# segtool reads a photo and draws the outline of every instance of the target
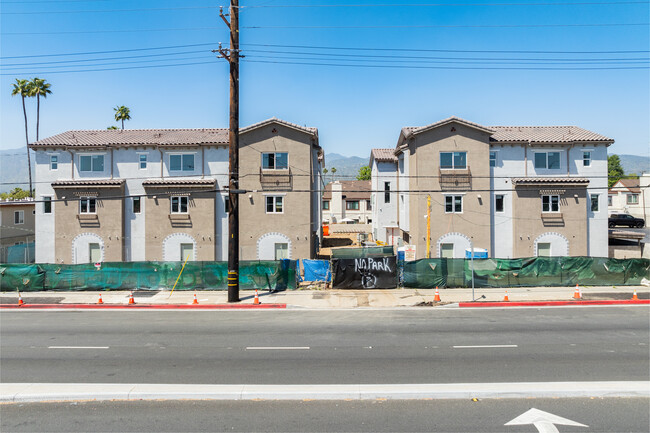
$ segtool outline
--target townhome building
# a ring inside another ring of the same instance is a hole
[[[370,157],[369,166],[371,169],[371,202],[373,210],[372,221],[373,240],[390,245],[397,245],[402,238],[399,231],[397,215],[397,171],[398,158],[395,156],[394,149],[372,149]],[[399,197],[402,201],[402,208],[404,207],[403,194]],[[405,163],[402,157],[400,164]]]
[[[392,165],[397,178],[398,205],[392,216],[398,220],[400,243],[416,246],[416,258],[431,257],[463,258],[472,249],[484,249],[489,257],[506,258],[541,256],[608,256],[606,199],[607,183],[607,147],[613,143],[613,139],[573,126],[485,126],[453,117],[422,127],[406,127],[402,129],[394,153],[398,162],[384,162]],[[429,212],[426,198],[430,198],[431,206]],[[375,209],[382,206],[381,201],[375,204]]]
[[[35,151],[36,181],[36,197],[40,203],[36,208],[36,263],[80,263],[114,261],[202,261],[227,260],[228,236],[228,129],[153,129],[148,130],[92,130],[68,131],[33,143],[29,147]],[[305,129],[277,119],[270,120],[241,129],[240,174],[242,189],[253,185],[246,178],[250,171],[261,177],[264,148],[268,146],[267,141],[285,144],[289,149],[305,147],[305,139],[294,131]],[[263,258],[256,249],[247,248],[246,241],[256,242],[262,235],[257,229],[269,222],[268,214],[262,209],[241,211],[240,218],[241,260],[251,260]],[[267,224],[272,232],[298,233],[309,238],[319,221],[310,222],[318,215],[307,214],[308,225],[296,228],[293,214],[288,214]],[[318,209],[320,198],[318,189],[306,187],[307,195]],[[295,170],[303,170],[304,161],[297,157]],[[315,128],[301,134],[318,137]],[[257,158],[248,159],[249,149],[254,149]],[[304,170],[310,172],[312,163],[307,160]],[[314,177],[318,177],[320,167],[316,165]],[[269,191],[279,189],[275,183]]]
[[[29,198],[19,200],[0,200],[0,263],[34,263],[34,258],[35,208],[35,202]]]
[[[337,181],[331,182],[325,186],[323,197],[322,206],[323,221],[327,223],[353,223],[370,224],[372,220],[371,191],[371,180],[355,180],[353,181]]]
[[[644,173],[639,178],[633,179],[621,179],[614,184],[609,190],[608,195],[608,209],[610,214],[617,213],[615,214],[625,213],[637,218],[643,218],[646,222],[646,227],[650,226],[648,219],[650,215],[650,190],[650,173]]]

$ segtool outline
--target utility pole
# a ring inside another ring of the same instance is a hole
[[[230,103],[229,126],[229,192],[228,196],[230,211],[228,216],[229,222],[228,255],[228,302],[239,302],[239,205],[238,201],[239,187],[239,28],[238,17],[239,9],[238,0],[231,0],[229,12],[230,22],[223,13],[223,8],[220,8],[220,16],[230,30],[230,48],[224,50],[220,43],[218,50],[212,50],[229,62],[230,70]]]

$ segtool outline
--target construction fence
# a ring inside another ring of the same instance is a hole
[[[34,265],[0,264],[0,291],[26,291],[56,290],[71,291],[96,290],[149,290],[172,289],[177,279],[175,290],[227,290],[227,262],[187,262],[179,279],[183,262],[110,262],[104,263],[98,268],[91,264],[64,265],[60,264],[38,264]],[[297,260],[281,260],[279,261],[240,261],[239,274],[240,288],[244,290],[251,289],[278,291],[297,288]]]

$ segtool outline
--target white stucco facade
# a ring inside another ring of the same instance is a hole
[[[398,220],[398,203],[396,190],[397,186],[397,176],[396,174],[397,164],[393,162],[379,161],[371,157],[371,186],[372,194],[371,198],[372,208],[372,233],[375,240],[391,245],[399,245]],[[390,194],[390,199],[386,203],[386,194],[385,190],[387,181],[391,190]]]

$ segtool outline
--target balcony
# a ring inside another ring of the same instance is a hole
[[[262,190],[271,190],[275,191],[292,190],[293,186],[293,176],[290,168],[286,169],[268,170],[260,168],[259,173],[260,183]]]
[[[472,177],[470,168],[468,166],[467,169],[444,169],[446,170],[439,169],[439,181],[441,190],[446,191],[455,191],[470,190],[472,187]]]

